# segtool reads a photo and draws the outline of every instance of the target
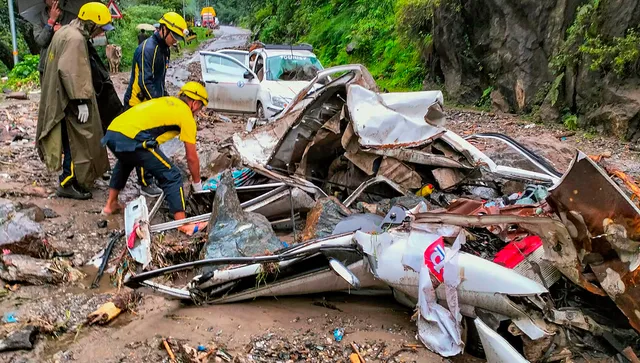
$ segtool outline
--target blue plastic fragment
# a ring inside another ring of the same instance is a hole
[[[343,338],[344,334],[344,330],[340,328],[336,328],[334,331],[333,336],[334,334],[335,341],[340,342]]]
[[[15,316],[15,312],[8,312],[4,313],[2,321],[4,322],[2,323],[17,323],[18,321],[16,317]]]
[[[197,350],[201,352],[203,352],[207,351],[207,348],[206,347],[202,345],[198,345]]]

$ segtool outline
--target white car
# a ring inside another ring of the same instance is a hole
[[[263,48],[257,49],[251,52],[236,50],[224,50],[213,52],[200,51],[200,55],[203,80],[209,95],[209,107],[221,112],[240,113],[256,113],[259,119],[271,118],[283,110],[302,89],[306,87],[315,76],[323,67],[313,52],[311,46],[267,45]]]

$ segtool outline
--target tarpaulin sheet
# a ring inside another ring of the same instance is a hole
[[[245,185],[256,173],[252,170],[248,168],[241,169],[237,169],[232,171],[232,175],[235,188]],[[221,173],[207,180],[203,185],[203,190],[216,190],[218,187],[222,173]]]

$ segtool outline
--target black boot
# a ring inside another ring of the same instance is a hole
[[[74,185],[73,183],[69,183],[66,187],[59,186],[56,190],[56,194],[58,197],[74,199],[81,200],[87,200],[92,198],[92,193],[88,191],[82,190]]]

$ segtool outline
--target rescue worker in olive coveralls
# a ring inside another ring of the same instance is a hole
[[[162,97],[147,101],[124,112],[111,123],[102,141],[113,153],[117,159],[110,182],[109,196],[102,213],[107,215],[118,213],[123,207],[118,200],[119,193],[125,186],[131,172],[135,168],[142,168],[156,179],[165,196],[175,220],[186,219],[184,194],[181,172],[159,148],[161,144],[177,136],[184,143],[187,162],[192,179],[192,191],[201,191],[200,166],[196,148],[196,140],[197,126],[194,117],[200,110],[208,104],[208,95],[204,86],[197,82],[188,82],[181,88],[178,97]],[[191,234],[204,227],[206,223],[190,224],[178,228],[185,233]]]
[[[129,84],[124,96],[124,106],[126,110],[143,102],[168,95],[165,88],[165,78],[170,59],[170,48],[183,39],[187,31],[187,24],[183,17],[174,12],[167,12],[159,21],[159,29],[150,37],[144,40],[136,49],[133,56],[132,69]],[[150,197],[159,197],[162,191],[155,184],[154,180],[147,174],[143,168],[136,168],[141,194]]]
[[[103,175],[109,168],[109,162],[106,150],[100,143],[103,133],[98,105],[92,81],[92,75],[87,42],[90,38],[112,29],[110,12],[104,4],[97,2],[90,2],[82,5],[77,18],[55,32],[46,54],[36,134],[36,143],[38,154],[49,170],[59,170],[62,164],[62,173],[59,178],[59,185],[56,191],[56,196],[83,200],[92,198],[92,194],[88,189],[92,187],[95,180]]]

